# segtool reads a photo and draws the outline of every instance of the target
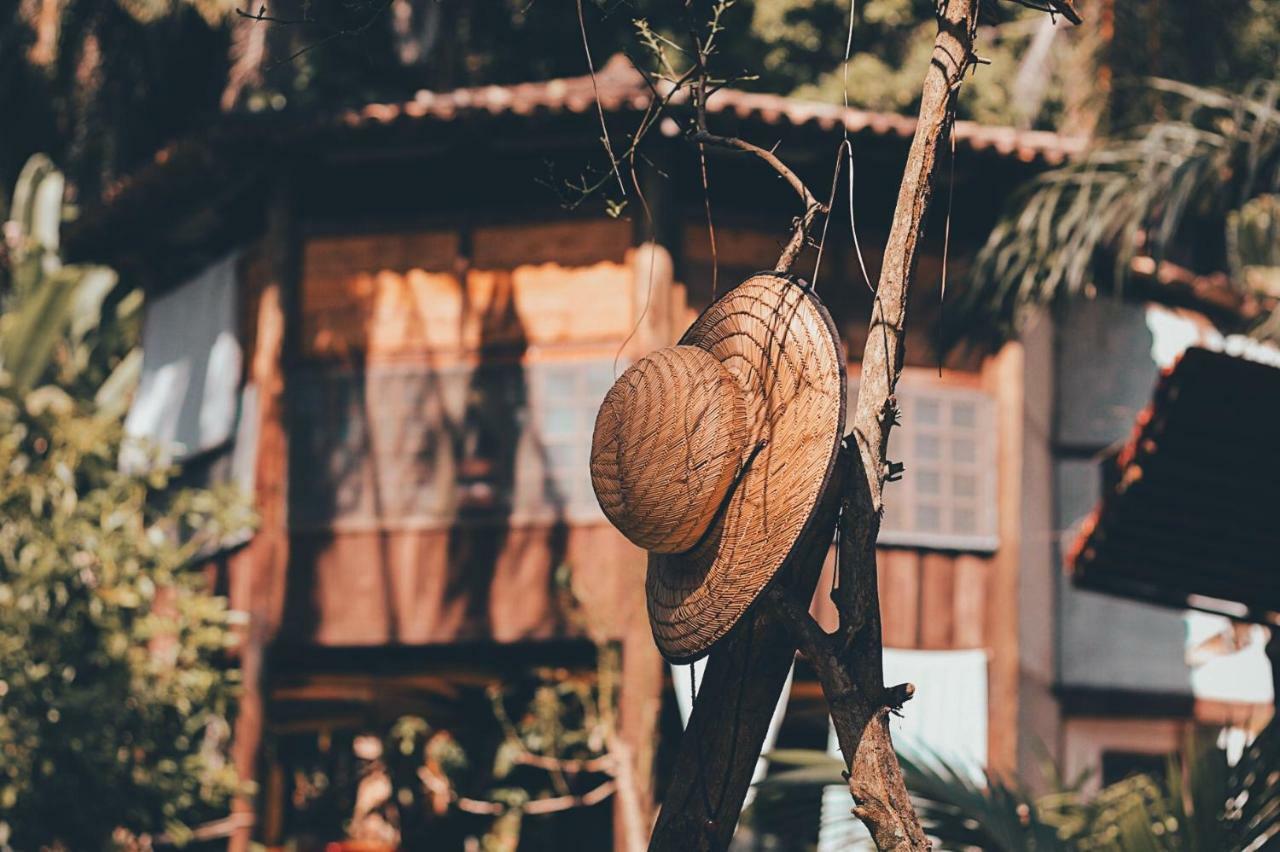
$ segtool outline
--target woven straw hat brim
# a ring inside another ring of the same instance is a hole
[[[703,657],[738,621],[785,562],[808,529],[833,470],[843,434],[846,390],[844,351],[833,321],[820,300],[803,284],[773,273],[758,273],[712,304],[691,326],[679,343],[704,348],[724,364],[743,388],[751,427],[750,446],[760,449],[698,545],[680,554],[650,554],[646,584],[649,617],[656,643],[664,657],[679,664]]]

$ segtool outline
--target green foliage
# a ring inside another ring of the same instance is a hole
[[[87,201],[173,138],[204,129],[225,103],[246,111],[310,111],[367,101],[410,98],[417,90],[518,82],[584,73],[586,65],[572,4],[522,0],[435,0],[237,3],[232,0],[34,0],[16,3],[0,23],[0,113],[23,116],[0,139],[0,180],[9,181],[32,151],[51,150]],[[1102,9],[1085,9],[1085,27],[1056,27],[1051,50],[1032,60],[1032,44],[1046,16],[1005,0],[986,0],[981,15],[984,64],[961,89],[960,115],[989,122],[1088,130],[1095,112],[1119,119],[1153,114],[1137,83],[1152,74],[1204,85],[1235,85],[1237,81],[1274,73],[1280,36],[1280,4],[1265,0],[1165,4],[1155,16],[1142,4],[1116,3],[1112,43],[1095,45]],[[745,88],[840,102],[844,92],[843,60],[850,4],[847,0],[738,0],[726,14],[715,72]],[[850,104],[872,110],[914,110],[934,26],[932,0],[859,0],[849,81]],[[644,18],[658,34],[681,41],[704,24],[718,0],[581,0],[596,67],[619,51],[643,58],[633,21]],[[274,21],[255,21],[234,14],[236,7],[253,14],[262,11]],[[1094,74],[1095,60],[1111,68],[1109,75]]]
[[[979,41],[986,64],[977,67],[962,88],[957,110],[960,117],[990,123],[1055,128],[1064,117],[1061,90],[1074,67],[1068,61],[1080,37],[1065,25],[1059,25],[1053,49],[1032,75],[1043,78],[1044,95],[1028,108],[1017,102],[1018,76],[1028,47],[1040,24],[1048,22],[1045,14],[1006,3],[992,3],[985,9]],[[933,4],[927,0],[867,0],[859,5],[848,78],[849,105],[873,110],[910,113],[918,108],[921,84],[933,46]],[[813,4],[785,0],[758,1],[752,30],[772,44],[764,58],[775,92],[781,68],[792,68],[790,84],[781,89],[802,97],[841,103],[846,80],[842,63],[847,33],[848,2]]]
[[[1081,795],[1082,778],[1038,799],[1022,788],[985,773],[961,768],[935,755],[899,755],[907,785],[927,833],[939,841],[941,849],[983,849],[992,852],[1244,852],[1263,848],[1280,833],[1280,727],[1273,721],[1252,742],[1233,766],[1213,734],[1203,731],[1188,737],[1180,757],[1172,759],[1163,780],[1140,774],[1106,786],[1092,799]],[[771,765],[790,768],[772,774],[758,785],[761,798],[812,796],[828,785],[843,786],[843,761],[820,752],[781,751],[770,754]]]
[[[11,117],[0,140],[0,182],[7,190],[30,155],[45,150],[68,169],[71,184],[85,201],[94,201],[101,190],[173,138],[208,126],[226,78],[229,45],[228,22],[235,0],[59,0],[50,3],[25,1],[6,4],[0,16],[0,112]]]
[[[1157,79],[1152,84],[1174,117],[1149,124],[1101,144],[1081,159],[1035,178],[1010,204],[975,261],[968,287],[948,310],[942,338],[949,345],[987,335],[1000,340],[1015,333],[1026,310],[1031,306],[1057,304],[1097,289],[1120,289],[1128,278],[1132,260],[1141,252],[1158,260],[1173,259],[1195,268],[1223,268],[1226,225],[1233,211],[1255,195],[1280,189],[1280,81],[1258,81],[1237,95]]]
[[[108,848],[123,834],[161,833],[181,840],[186,824],[215,815],[237,781],[220,748],[227,738],[233,679],[223,659],[230,616],[223,600],[208,593],[203,573],[193,570],[200,557],[246,529],[251,521],[241,499],[213,491],[173,488],[171,469],[134,473],[121,471],[122,419],[139,358],[132,348],[139,299],[111,297],[115,274],[98,267],[63,266],[56,252],[62,181],[47,160],[36,160],[25,170],[6,231],[8,249],[0,326],[0,536],[0,848],[24,850],[53,846],[89,850]]]
[[[1264,194],[1250,200],[1227,215],[1227,254],[1233,278],[1250,291],[1272,297],[1280,297],[1280,194]]]
[[[403,848],[454,848],[466,834],[480,834],[480,847],[488,852],[516,849],[523,839],[542,849],[536,838],[549,830],[547,813],[527,813],[526,806],[548,800],[585,794],[605,783],[619,764],[609,749],[616,732],[616,688],[620,659],[616,646],[599,645],[596,673],[572,672],[561,669],[535,669],[518,678],[488,684],[482,691],[464,689],[450,699],[451,706],[438,716],[403,715],[392,722],[373,749],[367,736],[355,749],[362,762],[356,773],[344,773],[335,767],[321,771],[318,787],[344,783],[342,776],[377,780],[362,805],[354,790],[337,796],[357,801],[356,816],[346,828],[355,839],[394,835]],[[440,727],[440,716],[454,718],[450,729]],[[570,806],[561,798],[555,809]]]

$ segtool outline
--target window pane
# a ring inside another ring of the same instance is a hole
[[[906,529],[910,526],[903,520],[904,512],[904,508],[902,502],[891,499],[886,499],[885,506],[885,511],[883,521],[883,528],[891,530],[901,530]]]
[[[544,408],[542,415],[542,424],[544,436],[549,440],[569,438],[573,437],[577,427],[577,412],[571,407],[564,403],[554,403]]]
[[[548,467],[555,476],[560,477],[570,474],[575,466],[586,464],[586,460],[576,443],[549,443],[546,448],[547,461]]]
[[[883,528],[894,545],[989,550],[997,537],[995,501],[996,497],[987,469],[995,464],[995,443],[985,431],[992,425],[993,399],[979,390],[925,380],[916,385],[908,376],[897,392],[905,415],[903,424],[891,433],[889,458],[905,460],[907,468],[906,486],[899,491],[888,490]]]
[[[918,434],[915,439],[915,452],[918,458],[922,460],[937,460],[940,455],[940,441],[936,436],[924,434]]]
[[[550,366],[544,368],[544,392],[549,403],[552,399],[558,401],[572,398],[577,391],[580,369],[575,366]]]
[[[915,402],[914,419],[922,425],[937,425],[941,419],[941,405],[938,400],[930,399],[921,399]],[[912,412],[907,411],[906,416],[912,416]]]
[[[600,361],[589,364],[586,369],[586,383],[589,396],[594,400],[598,402],[612,385],[615,379],[612,361]],[[619,372],[625,368],[626,364],[620,361],[618,365]]]

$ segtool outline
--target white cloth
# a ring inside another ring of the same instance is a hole
[[[213,264],[185,283],[148,301],[143,326],[143,363],[140,384],[125,421],[126,434],[155,443],[164,458],[177,461],[228,443],[235,428],[243,356],[236,332],[237,255],[233,253]]]

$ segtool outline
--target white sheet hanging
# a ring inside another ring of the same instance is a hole
[[[139,387],[126,418],[125,429],[129,436],[146,439],[158,446],[164,458],[178,461],[229,442],[235,427],[243,356],[236,332],[237,253],[232,253],[172,290],[148,300],[143,325],[143,366]]]

